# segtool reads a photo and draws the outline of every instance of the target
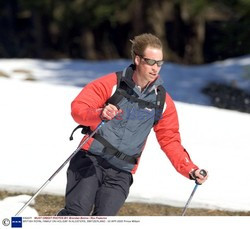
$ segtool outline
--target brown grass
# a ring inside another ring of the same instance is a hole
[[[9,78],[10,76],[6,73],[0,70],[0,77],[2,77]]]
[[[125,203],[123,207],[120,209],[119,216],[180,216],[182,212],[182,208],[175,207],[164,205],[156,204],[134,203]],[[52,216],[56,214],[64,205],[64,196],[48,195],[40,195],[36,197],[36,202],[34,207],[38,212],[40,216]],[[204,209],[195,209],[189,208],[186,213],[187,216],[250,216],[250,212],[241,212],[237,211],[237,212]],[[33,195],[30,193],[13,193],[5,191],[0,191],[0,200],[6,198],[4,197],[23,194]]]

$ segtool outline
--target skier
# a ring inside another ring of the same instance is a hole
[[[146,33],[134,37],[131,41],[132,45],[131,52],[133,64],[118,73],[111,73],[95,80],[86,85],[71,104],[73,119],[79,124],[86,127],[93,131],[101,121],[105,120],[105,124],[98,131],[71,160],[67,172],[67,181],[65,201],[65,206],[57,215],[99,215],[111,216],[116,215],[128,196],[130,187],[133,182],[133,175],[136,171],[148,136],[152,127],[163,151],[180,174],[201,184],[206,181],[208,176],[201,176],[199,167],[192,162],[189,155],[181,144],[177,112],[173,101],[169,94],[164,91],[159,73],[163,63],[163,53],[161,41],[154,35]]]

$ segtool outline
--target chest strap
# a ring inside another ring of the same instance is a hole
[[[137,158],[140,156],[132,156],[125,154],[121,152],[111,144],[104,138],[99,134],[97,133],[92,137],[94,138],[98,141],[104,146],[104,150],[106,154],[112,155],[119,159],[127,162],[131,164],[136,164],[137,162]],[[83,134],[90,134],[91,132],[90,127],[85,126],[81,125],[78,125],[73,131],[71,134],[70,139],[71,140],[73,140],[73,136],[74,132],[78,129],[82,129],[81,132]]]
[[[140,99],[135,96],[128,94],[125,90],[119,89],[117,89],[117,93],[123,97],[127,98],[129,101],[134,102],[139,104],[137,105],[141,108],[146,108],[146,107],[151,109],[153,108],[158,109],[159,107],[159,105],[158,104],[154,104],[153,102],[146,101],[142,99]]]
[[[104,146],[104,152],[110,155],[112,155],[119,159],[127,162],[131,164],[136,164],[137,162],[137,158],[139,158],[135,156],[131,156],[126,154],[122,152],[121,152],[111,144],[104,138],[99,134],[97,132],[93,137],[98,141]]]

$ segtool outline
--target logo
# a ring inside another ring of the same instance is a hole
[[[151,112],[152,110],[152,109],[145,107],[145,111],[146,110]]]
[[[14,228],[22,228],[22,217],[12,217],[11,220],[11,227]]]
[[[2,220],[2,223],[4,226],[8,226],[10,224],[10,220],[7,218],[6,218]]]

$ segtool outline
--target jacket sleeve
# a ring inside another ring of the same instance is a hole
[[[177,171],[185,177],[190,178],[188,173],[193,170],[198,168],[191,160],[189,155],[186,151],[181,144],[181,140],[179,130],[179,125],[177,113],[174,102],[170,96],[166,93],[166,108],[161,119],[159,121],[154,127],[154,129],[156,136],[161,148],[165,153]]]
[[[115,73],[111,73],[111,74],[104,76],[93,81],[86,85],[79,94],[73,101],[71,104],[71,114],[74,120],[79,124],[87,126],[94,126],[101,122],[100,115],[107,99],[112,95],[113,88],[117,85],[117,78]]]

